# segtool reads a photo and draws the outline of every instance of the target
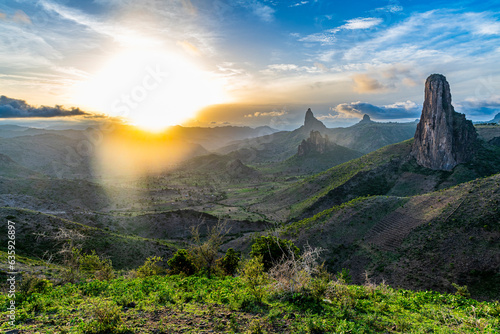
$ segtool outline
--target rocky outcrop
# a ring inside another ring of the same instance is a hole
[[[302,156],[307,155],[313,152],[322,154],[326,152],[332,144],[331,144],[327,135],[326,134],[324,138],[319,131],[311,131],[308,140],[303,140],[299,146],[297,154],[298,156]]]
[[[361,124],[368,123],[372,122],[370,116],[368,114],[364,114],[363,119],[358,123]]]
[[[425,85],[425,99],[420,119],[414,137],[415,140],[412,149],[412,154],[416,159],[418,164],[424,167],[436,170],[451,170],[458,164],[472,160],[477,135],[474,127],[471,121],[465,119],[465,115],[455,112],[451,102],[451,96],[449,84],[444,76],[439,74],[433,74],[427,78]]]
[[[325,125],[322,122],[315,118],[313,113],[310,108],[309,108],[306,113],[305,117],[304,126],[303,125],[304,130],[309,131],[315,130],[318,131],[323,131],[327,129]]]

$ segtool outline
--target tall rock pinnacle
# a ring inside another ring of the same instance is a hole
[[[315,118],[310,108],[306,112],[304,124],[303,128],[308,132],[312,130],[318,130],[316,131],[326,130],[326,127],[322,122]]]
[[[465,119],[465,115],[455,112],[451,102],[451,96],[449,84],[444,76],[439,74],[433,74],[427,78],[425,85],[425,99],[420,120],[414,136],[415,140],[412,149],[412,154],[416,159],[418,164],[424,167],[436,170],[452,170],[457,164],[467,162],[472,158],[477,135],[474,127],[471,121]]]

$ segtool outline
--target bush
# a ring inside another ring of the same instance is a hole
[[[265,287],[269,281],[268,274],[264,270],[264,265],[262,261],[262,257],[258,256],[246,261],[240,271],[241,278],[248,288],[250,292],[255,298],[259,302],[261,302],[265,292]]]
[[[153,257],[148,257],[144,264],[136,270],[137,277],[143,278],[145,277],[157,275],[164,273],[164,269],[158,265],[156,264],[159,262],[163,260],[163,258],[155,256]]]
[[[238,268],[239,262],[240,264],[240,252],[236,252],[233,248],[229,248],[226,253],[225,256],[217,261],[218,266],[225,275],[228,275],[233,276],[236,272]]]
[[[109,301],[102,301],[102,300],[92,305],[90,312],[91,320],[87,323],[82,324],[81,328],[84,333],[94,334],[101,333],[111,333],[115,332],[123,321],[121,317],[121,311],[119,307],[115,304]]]
[[[219,253],[219,249],[223,242],[223,239],[229,230],[227,227],[227,221],[222,222],[220,220],[217,224],[211,227],[207,227],[207,236],[205,241],[202,241],[201,235],[199,229],[200,225],[191,229],[193,244],[190,249],[190,254],[194,263],[198,270],[204,272],[210,277],[217,268]]]
[[[176,252],[172,258],[167,261],[167,263],[170,268],[170,274],[179,274],[192,275],[196,273],[196,269],[190,254],[185,249],[181,249]]]
[[[78,264],[78,269],[81,273],[92,276],[99,280],[109,280],[114,278],[114,273],[111,260],[109,259],[101,259],[95,252],[95,250],[92,250],[91,254],[82,254],[80,250],[74,248],[73,253]]]
[[[312,284],[314,283],[314,289],[318,290],[316,294],[323,294],[321,285],[328,284],[329,277],[323,267],[318,264],[318,260],[320,255],[323,250],[319,248],[312,248],[308,246],[301,257],[297,257],[292,253],[288,259],[284,258],[281,262],[276,264],[269,270],[269,275],[273,280],[272,289],[279,294],[292,295],[296,293],[309,293],[312,288]],[[320,272],[323,277],[319,277]],[[326,292],[326,285],[324,289]],[[314,281],[313,278],[317,279]]]
[[[275,264],[279,262],[290,258],[299,256],[299,249],[289,240],[285,240],[277,237],[271,236],[262,236],[257,238],[252,246],[250,254],[253,257],[257,257],[261,256],[265,271],[269,271]]]

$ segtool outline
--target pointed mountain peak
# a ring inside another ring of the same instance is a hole
[[[321,130],[326,129],[326,127],[322,122],[315,118],[313,113],[310,108],[309,108],[306,113],[305,117],[304,126],[307,130]]]

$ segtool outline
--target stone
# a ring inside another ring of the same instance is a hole
[[[303,128],[307,131],[315,130],[318,131],[323,131],[327,129],[325,125],[322,122],[315,118],[313,113],[310,108],[306,111],[306,112],[304,124]]]
[[[427,78],[425,85],[425,99],[420,119],[414,137],[414,142],[412,148],[412,155],[416,158],[418,165],[435,170],[452,170],[456,165],[470,161],[473,157],[477,136],[476,130],[470,120],[466,120],[465,115],[455,112],[452,104],[450,88],[449,84],[444,76],[440,74],[433,74]]]
[[[372,122],[370,116],[368,114],[364,114],[363,119],[358,123],[367,123]]]
[[[298,156],[302,156],[307,155],[313,152],[316,152],[322,154],[328,149],[331,144],[327,135],[326,134],[324,138],[319,131],[314,131],[314,130],[310,132],[310,135],[307,140],[303,140],[299,146],[297,154]]]

